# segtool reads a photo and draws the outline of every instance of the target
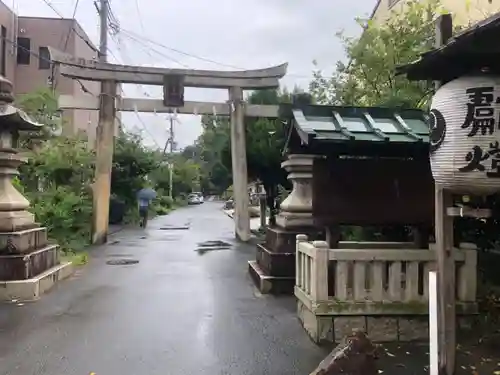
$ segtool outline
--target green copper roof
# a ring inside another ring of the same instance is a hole
[[[339,143],[349,142],[392,143],[429,143],[429,128],[426,121],[426,113],[420,110],[397,110],[385,108],[324,106],[310,105],[297,108],[291,106],[282,109],[281,115],[291,119],[301,139],[307,144],[325,141]]]

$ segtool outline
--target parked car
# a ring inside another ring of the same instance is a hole
[[[188,204],[191,205],[201,204],[202,203],[198,195],[196,194],[190,194],[188,197]]]
[[[203,202],[203,197],[201,197],[197,194],[196,193],[192,193],[188,195],[188,204],[202,204]]]
[[[204,199],[203,194],[202,192],[194,192],[191,194],[196,194],[198,197],[200,201],[199,203],[204,203]]]

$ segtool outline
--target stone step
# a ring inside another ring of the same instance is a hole
[[[43,248],[47,243],[47,231],[45,227],[37,227],[15,232],[6,232],[0,233],[0,254],[22,254],[37,249]]]
[[[251,276],[257,287],[262,294],[286,294],[291,295],[294,293],[295,279],[294,277],[282,277],[270,276],[265,273],[259,266],[256,261],[249,261],[249,272]]]
[[[0,283],[0,300],[5,301],[33,301],[39,299],[41,295],[49,291],[57,282],[67,278],[73,274],[73,266],[71,262],[64,262],[52,268],[33,278],[25,280],[4,281]]]
[[[29,253],[5,255],[0,255],[0,281],[23,280],[32,278],[59,264],[59,246],[52,244]]]

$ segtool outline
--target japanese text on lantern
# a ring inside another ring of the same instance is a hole
[[[494,87],[476,87],[467,89],[465,92],[468,97],[467,112],[464,122],[460,128],[469,130],[467,137],[477,137],[493,135],[499,127],[499,118],[497,113],[495,113],[495,104],[500,104],[500,97],[494,97]],[[466,154],[465,160],[468,164],[458,170],[461,172],[470,172],[474,171],[485,172],[487,177],[500,178],[500,145],[498,141],[489,142],[488,148],[477,145],[473,146],[471,151]],[[485,165],[487,162],[489,166]]]

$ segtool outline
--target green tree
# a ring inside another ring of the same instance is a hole
[[[252,118],[245,118],[248,176],[250,180],[258,180],[263,184],[268,196],[268,205],[273,208],[279,185],[289,186],[285,174],[280,165],[284,158],[283,153],[286,139],[284,126],[278,119]],[[230,123],[228,117],[216,116],[205,116],[202,118],[203,132],[195,146],[185,151],[199,158],[204,172],[204,176],[207,182],[205,186],[216,188],[220,194],[231,185],[232,175],[231,156]],[[254,104],[278,104],[291,101],[292,94],[284,90],[264,90],[254,92],[247,98],[247,102]],[[297,95],[301,94],[299,89],[295,87],[293,94]]]
[[[91,185],[93,173],[94,153],[88,149],[86,142],[78,139],[68,139],[64,137],[52,137],[43,141],[39,148],[26,153],[28,162],[20,167],[20,177],[19,182],[23,192],[31,202],[30,210],[34,213],[37,221],[48,228],[49,235],[56,240],[64,249],[80,247],[88,243],[90,236],[90,225],[92,212]]]
[[[41,132],[25,132],[21,134],[21,147],[26,148],[32,148],[33,144],[33,140],[47,139],[52,137],[60,131],[63,125],[61,114],[58,104],[58,96],[50,88],[42,88],[32,92],[21,95],[17,98],[15,104],[29,115],[29,117],[39,123],[44,125]]]
[[[324,77],[321,71],[315,71],[313,80],[310,84],[310,91],[319,104],[366,106],[383,106],[413,108],[425,107],[432,93],[432,85],[424,82],[410,82],[403,76],[395,76],[395,68],[400,65],[406,64],[416,60],[423,53],[432,48],[434,43],[435,17],[441,8],[438,0],[427,0],[423,2],[418,0],[411,0],[406,2],[405,6],[401,12],[392,12],[388,20],[381,24],[376,24],[371,20],[357,20],[358,24],[364,29],[360,37],[348,37],[341,33],[337,34],[343,43],[347,59],[347,64],[341,61],[337,62],[336,69],[332,77]]]
[[[160,167],[161,163],[160,154],[144,146],[140,136],[133,134],[121,132],[116,139],[113,160],[113,165],[111,179],[111,192],[113,196],[125,202],[128,207],[135,208],[137,191],[143,187],[149,174]]]

